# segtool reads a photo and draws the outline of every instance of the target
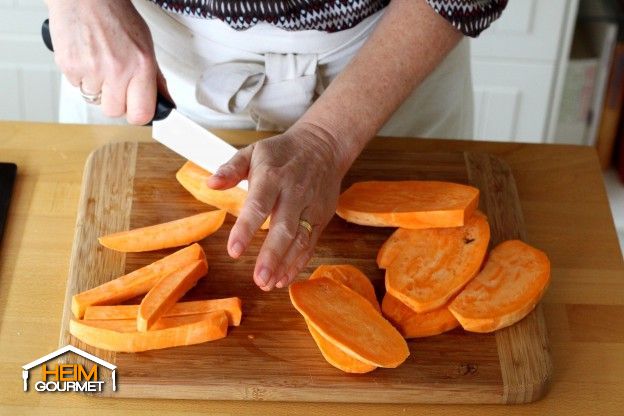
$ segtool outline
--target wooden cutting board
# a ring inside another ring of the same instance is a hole
[[[230,259],[226,253],[226,240],[234,219],[230,216],[218,232],[201,243],[206,252],[210,267],[209,274],[184,298],[188,300],[238,296],[243,299],[244,311],[242,326],[232,329],[225,339],[198,345],[134,354],[108,352],[87,346],[68,334],[71,296],[156,260],[174,250],[125,255],[98,246],[97,237],[103,234],[168,221],[207,210],[207,206],[197,201],[176,182],[174,173],[185,161],[157,143],[122,143],[108,145],[95,151],[88,159],[84,175],[61,330],[61,346],[70,343],[117,365],[117,391],[104,393],[116,397],[341,402],[412,403],[523,403],[537,400],[545,394],[552,370],[543,315],[540,307],[514,326],[489,334],[474,334],[458,329],[442,335],[409,341],[411,356],[398,369],[379,369],[364,375],[346,374],[329,365],[323,358],[307,330],[303,319],[290,304],[287,290],[261,291],[251,282],[254,260],[266,232],[259,232],[247,253],[239,260]],[[525,237],[523,220],[513,176],[504,162],[490,155],[473,153],[419,153],[407,139],[404,151],[394,153],[378,148],[365,150],[344,180],[344,188],[357,181],[377,179],[384,180],[426,179],[469,183],[481,189],[480,207],[489,217],[493,245],[507,239]],[[378,249],[393,230],[352,225],[335,216],[319,241],[315,257],[299,278],[306,278],[317,265],[348,263],[358,267],[373,280],[379,300],[383,295],[383,272],[377,268],[375,260]]]

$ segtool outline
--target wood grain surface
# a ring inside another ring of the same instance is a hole
[[[264,293],[254,285],[251,278],[255,259],[266,232],[259,232],[246,253],[236,261],[228,257],[225,249],[228,234],[235,218],[229,216],[219,231],[201,242],[209,262],[209,274],[184,297],[189,300],[237,296],[243,299],[243,321],[240,327],[232,328],[226,339],[193,346],[134,354],[109,353],[85,345],[68,334],[66,325],[70,315],[71,295],[148,264],[173,251],[169,250],[122,255],[98,246],[97,237],[103,234],[172,220],[211,209],[192,197],[175,179],[175,172],[185,161],[159,144],[122,143],[103,147],[92,154],[86,164],[77,230],[70,270],[60,345],[71,343],[116,364],[120,379],[115,397],[154,397],[159,398],[411,403],[522,403],[536,400],[544,394],[551,374],[543,315],[539,309],[514,326],[491,334],[477,334],[456,330],[439,336],[408,341],[411,353],[406,363],[396,369],[380,369],[365,375],[345,374],[326,363],[308,332],[303,319],[291,305],[286,289]],[[401,152],[397,154],[368,149],[358,159],[344,180],[343,187],[362,180],[432,179],[475,184],[482,190],[481,208],[491,218],[492,244],[524,236],[524,226],[513,175],[503,161],[486,154]],[[318,244],[314,258],[300,277],[305,278],[317,265],[347,263],[359,267],[373,282],[379,298],[383,295],[383,271],[378,269],[375,260],[378,249],[393,230],[348,224],[336,216],[329,224]]]
[[[539,401],[519,406],[468,404],[463,405],[443,404],[329,403],[270,401],[228,401],[107,398],[81,394],[47,394],[22,391],[21,366],[57,348],[84,167],[88,154],[104,144],[131,141],[151,142],[151,129],[143,127],[78,125],[12,122],[0,122],[0,160],[18,164],[18,172],[3,241],[0,248],[0,415],[64,415],[119,416],[166,415],[281,416],[304,415],[309,416],[344,415],[512,416],[573,415],[593,416],[620,415],[624,406],[624,325],[624,266],[595,149],[580,146],[427,139],[377,138],[368,145],[369,149],[397,153],[406,151],[433,152],[483,152],[496,155],[511,167],[517,186],[528,242],[547,251],[552,263],[552,282],[542,301],[554,370],[548,394]],[[245,145],[270,135],[260,131],[222,130],[215,132],[235,145]]]

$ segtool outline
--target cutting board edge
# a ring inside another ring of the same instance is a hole
[[[549,390],[553,374],[552,356],[550,356],[546,324],[541,303],[538,303],[535,309],[522,320],[510,327],[496,331],[496,339],[504,386],[502,403],[519,404],[534,402],[544,397]],[[489,192],[482,192],[487,186],[483,182],[473,184],[479,187],[481,196],[480,207],[488,206],[506,198],[486,198],[504,191],[508,193],[507,200],[514,201],[516,207],[512,210],[505,210],[497,209],[492,211],[504,214],[505,218],[493,218],[489,219],[515,225],[515,235],[503,236],[493,236],[494,241],[517,238],[527,242],[526,229],[516,183],[511,167],[502,159],[489,153],[475,152],[464,152],[467,167],[470,180],[476,179],[475,171],[476,167],[489,166],[488,172],[495,172],[497,176],[486,183],[496,189]],[[532,331],[538,335],[537,339],[531,338],[533,345],[517,345],[511,341],[511,331]],[[532,366],[525,362],[522,357],[530,356],[534,363],[541,364]],[[505,178],[506,187],[500,187],[496,179]],[[478,179],[485,179],[482,174]]]

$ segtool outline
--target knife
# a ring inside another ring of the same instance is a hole
[[[152,125],[152,137],[173,151],[203,168],[213,173],[222,165],[231,159],[237,151],[235,147],[199,125],[177,110],[175,104],[158,91],[155,112],[153,118],[148,125]],[[43,40],[47,48],[53,51],[48,18],[43,22],[41,31]],[[244,190],[248,190],[248,182],[244,179],[236,186]]]

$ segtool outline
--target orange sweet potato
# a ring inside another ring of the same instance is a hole
[[[545,253],[519,240],[510,240],[500,244],[491,251],[483,269],[459,294],[449,305],[449,309],[461,324],[465,330],[475,332],[490,332],[511,325],[525,317],[537,304],[548,286],[550,279],[550,262]]]
[[[406,338],[414,338],[431,336],[440,334],[446,332],[459,326],[459,322],[450,312],[446,306],[424,313],[417,313],[394,297],[387,293],[382,300],[382,310],[383,314],[401,333]]]
[[[366,275],[357,268],[351,265],[321,265],[312,273],[309,279],[314,279],[322,277],[326,277],[336,281],[344,285],[362,296],[366,299],[380,312],[380,308],[375,293],[373,285]]]
[[[208,265],[205,259],[195,261],[165,276],[157,282],[155,286],[145,295],[139,306],[137,314],[137,327],[138,331],[146,331],[188,291],[196,284],[198,280],[206,274],[208,270]]]
[[[294,306],[303,316],[311,327],[340,350],[361,362],[373,366],[394,368],[403,363],[409,354],[406,342],[398,331],[364,298],[345,286],[331,279],[325,278],[294,282],[289,288],[290,298]]]
[[[308,279],[317,279],[323,277],[337,281],[355,292],[369,301],[374,308],[380,311],[379,305],[371,281],[360,270],[353,266],[349,265],[320,265],[312,274]],[[351,373],[363,373],[370,372],[378,367],[360,361],[345,353],[337,347],[327,340],[306,321],[308,329],[326,361],[335,367],[343,371]]]
[[[87,307],[94,305],[109,305],[118,303],[146,293],[164,276],[196,260],[205,260],[205,253],[199,244],[193,244],[155,262],[132,272],[81,293],[72,296],[72,312],[76,318],[82,318]]]
[[[235,326],[239,326],[242,318],[242,303],[240,298],[236,297],[227,298],[181,302],[179,302],[173,305],[163,316],[158,322],[166,317],[172,317],[203,314],[218,310],[223,310],[226,314],[230,325]],[[135,321],[138,313],[139,305],[111,305],[109,306],[91,306],[85,309],[84,320],[130,320]],[[136,323],[134,327],[136,331]]]
[[[215,210],[164,223],[111,234],[100,237],[98,241],[107,248],[122,252],[142,252],[186,245],[203,239],[210,235],[220,228],[225,219],[226,211],[222,210]]]
[[[117,352],[136,352],[196,344],[223,338],[227,333],[228,320],[224,311],[215,311],[207,314],[205,319],[176,326],[142,332],[128,332],[105,328],[80,320],[70,320],[69,331],[74,337],[94,347]],[[175,317],[176,320],[182,317]]]
[[[176,178],[180,184],[198,200],[205,203],[226,211],[235,216],[239,216],[241,210],[247,195],[246,191],[237,187],[232,188],[225,190],[215,190],[207,186],[207,180],[213,174],[203,169],[188,160],[176,173]],[[267,230],[269,221],[268,218],[261,228]]]
[[[363,362],[347,354],[327,340],[312,326],[306,321],[309,331],[326,361],[333,366],[345,372],[361,374],[375,370],[378,367]]]
[[[190,315],[170,316],[164,316],[157,320],[150,329],[150,331],[169,328],[196,322],[211,318],[214,311],[210,312]],[[88,325],[111,330],[128,333],[137,332],[136,317],[132,319],[84,319],[79,321]]]
[[[399,229],[392,234],[382,247],[378,255],[377,261],[380,268],[386,268],[386,291],[417,312],[421,313],[431,311],[443,306],[475,276],[480,268],[489,243],[490,231],[486,217],[477,210],[468,220],[465,226],[452,228],[442,228],[418,230]]]
[[[419,229],[437,227],[455,227],[462,226],[478,206],[479,190],[470,186],[448,182],[428,181],[371,181],[355,183],[340,195],[336,213],[346,221],[362,225],[384,227],[398,227],[410,229]]]

